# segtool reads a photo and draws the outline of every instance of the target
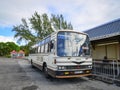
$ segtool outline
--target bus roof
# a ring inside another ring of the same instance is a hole
[[[57,34],[57,33],[62,31],[65,32],[63,31],[68,32],[73,32],[82,34],[87,35],[89,35],[87,33],[75,31],[76,30],[64,29],[62,30],[58,30],[52,33],[41,40],[32,46],[32,48],[38,47],[40,44],[43,44],[49,41],[50,40],[49,36],[50,37],[53,35]]]

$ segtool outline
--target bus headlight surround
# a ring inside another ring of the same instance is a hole
[[[63,68],[60,66],[58,66],[58,70],[61,70]]]
[[[92,68],[92,65],[89,65],[88,68]]]
[[[58,70],[64,70],[66,68],[63,66],[58,66]]]

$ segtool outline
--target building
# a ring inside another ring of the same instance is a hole
[[[21,50],[18,52],[14,50],[10,52],[11,56],[11,58],[24,58],[25,56],[25,52]]]
[[[103,59],[106,55],[107,59],[112,60],[120,60],[120,19],[117,19],[117,20],[110,22],[94,28],[90,29],[84,32],[87,33],[89,35],[92,47],[92,55],[93,59]]]
[[[10,52],[12,58],[16,58],[17,56],[17,52],[14,50]]]
[[[21,58],[25,57],[25,52],[21,50],[18,52],[18,56],[16,57]]]

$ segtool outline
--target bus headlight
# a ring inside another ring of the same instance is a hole
[[[58,70],[64,70],[66,68],[63,66],[58,66]]]
[[[58,70],[61,70],[63,68],[60,66],[58,66]]]
[[[89,64],[88,68],[92,68],[91,64],[90,66]]]
[[[62,65],[62,70],[65,69],[64,65],[63,67]]]

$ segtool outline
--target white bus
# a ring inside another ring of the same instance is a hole
[[[31,47],[29,58],[30,62],[31,60],[31,65],[36,67],[43,71],[46,77],[53,76],[51,77],[60,78],[71,78],[85,76],[91,75],[92,63],[92,59],[90,53],[90,43],[89,38],[87,34],[78,32],[71,30],[61,30],[56,32],[55,32],[50,35]]]

